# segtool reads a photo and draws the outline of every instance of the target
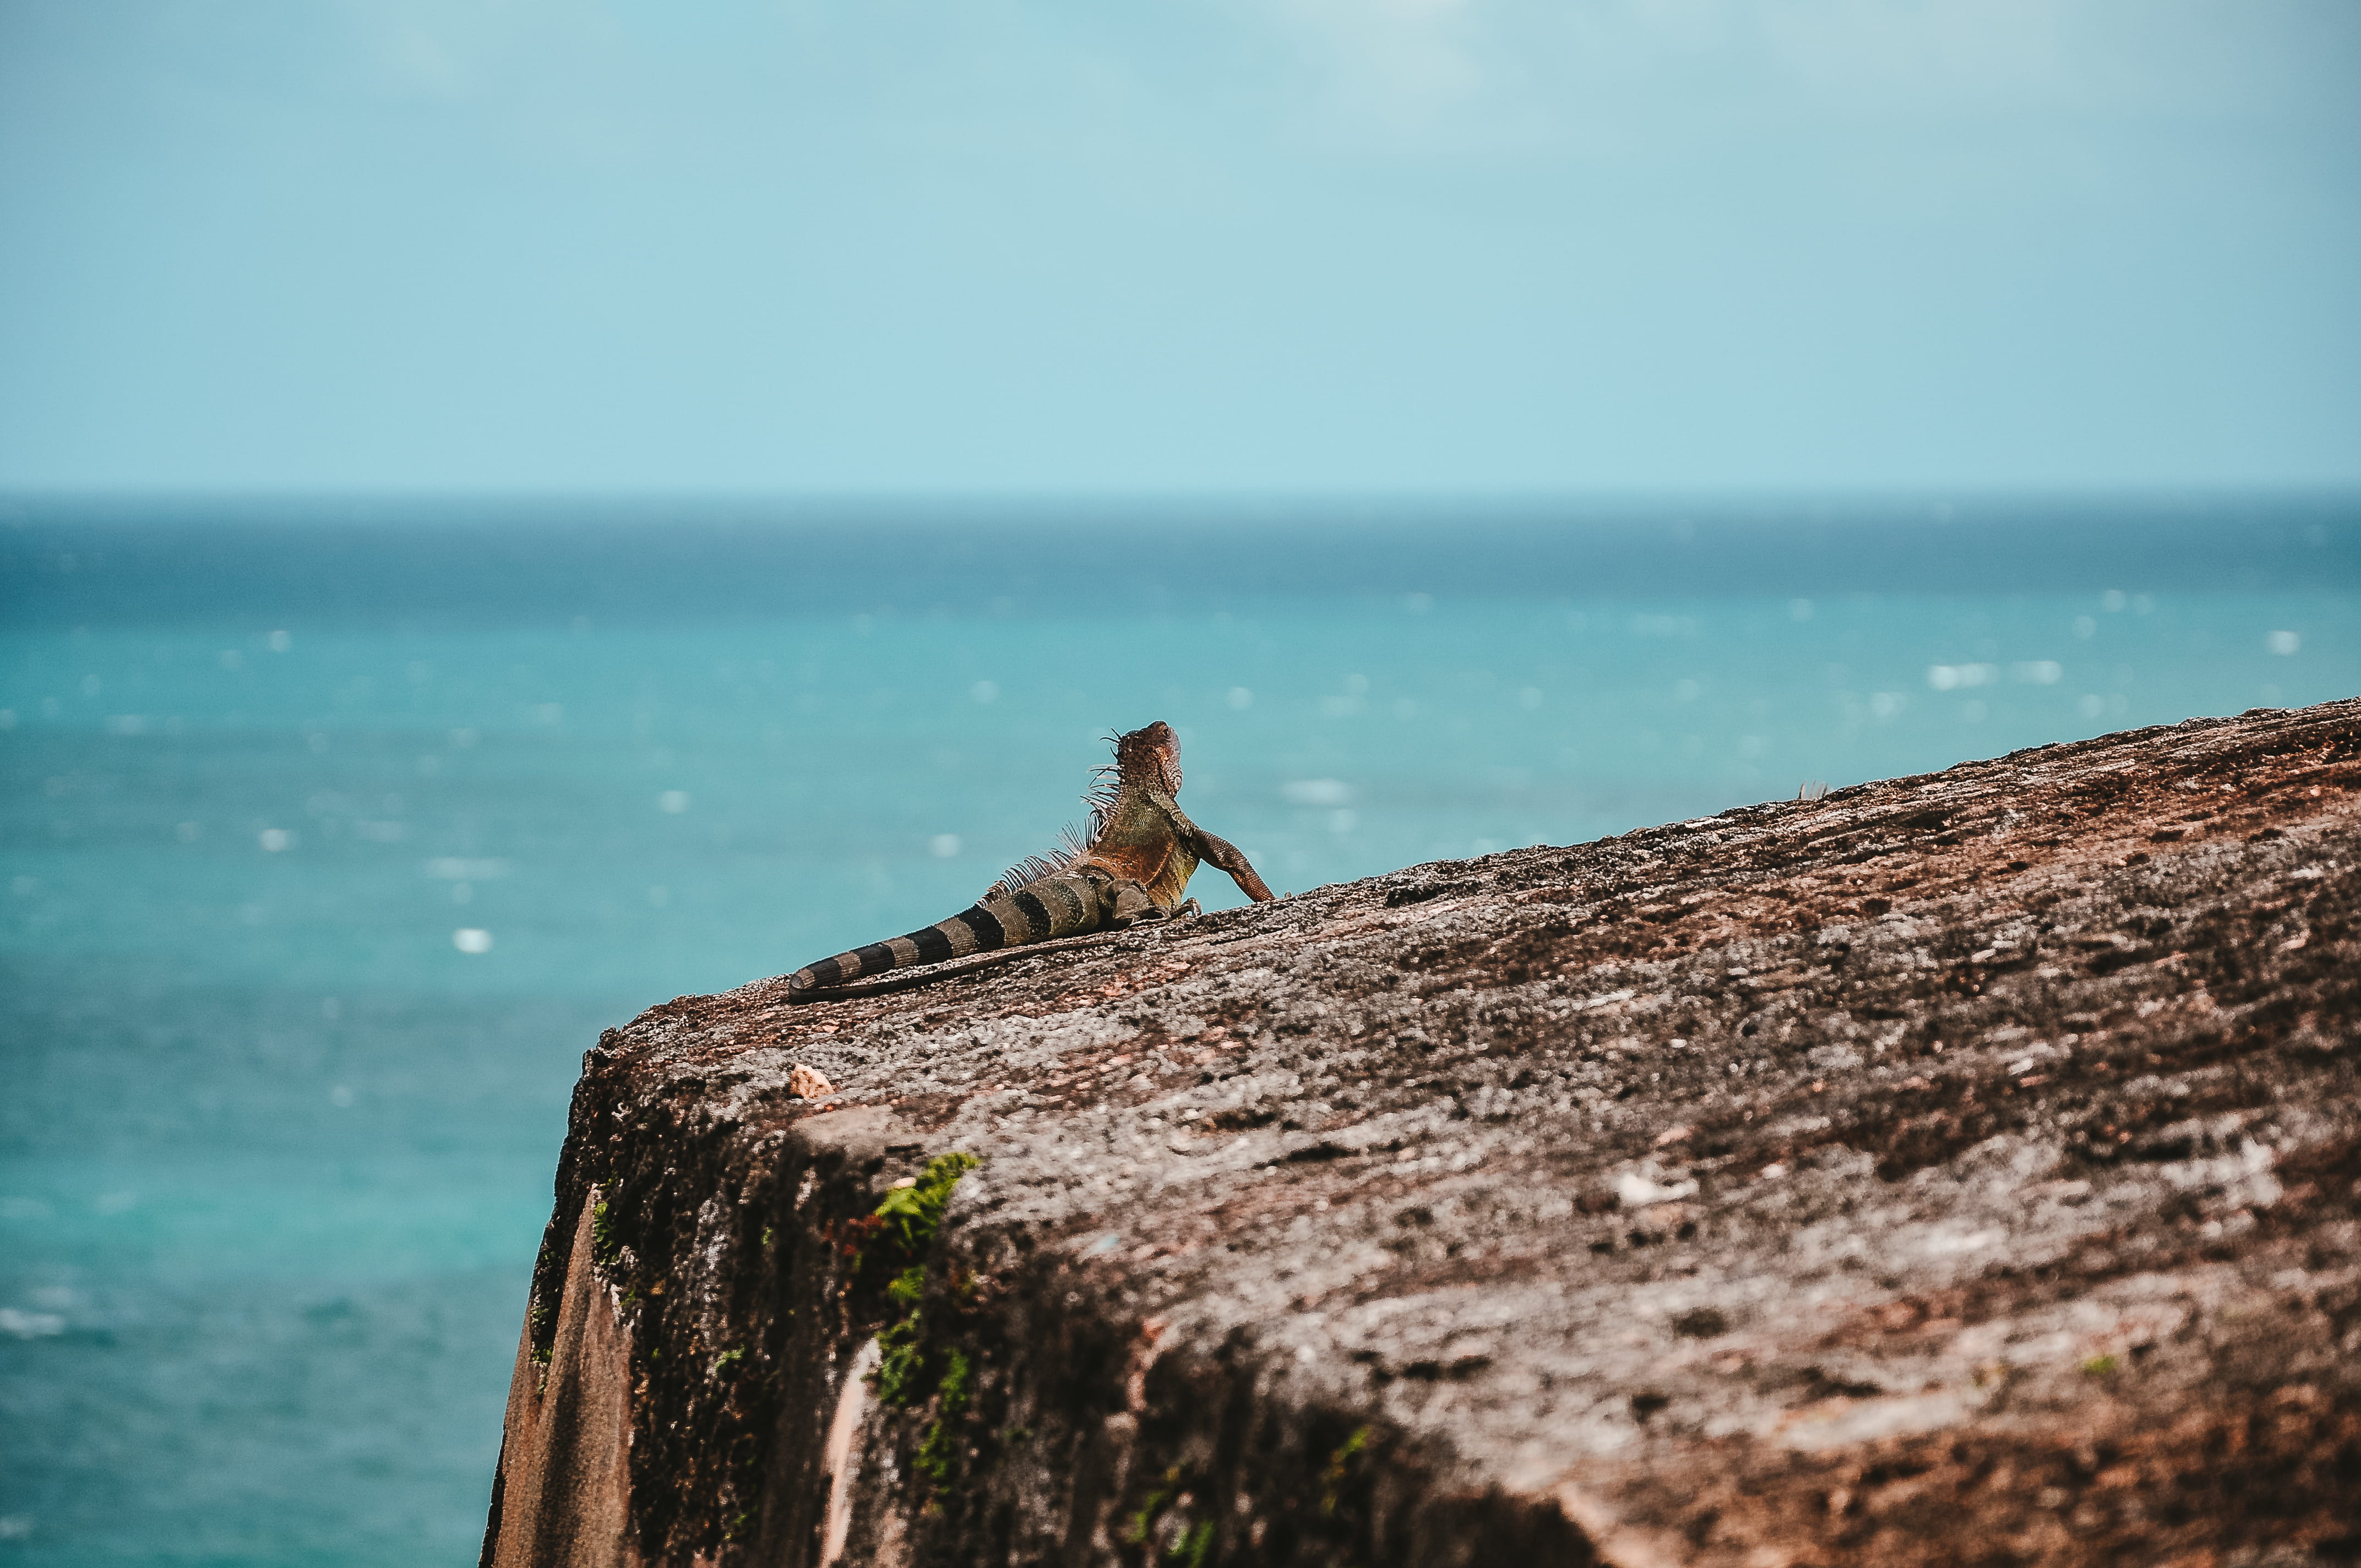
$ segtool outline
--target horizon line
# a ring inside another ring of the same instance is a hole
[[[2361,477],[2346,481],[2158,482],[1937,485],[1739,485],[1485,488],[1207,487],[1188,488],[821,488],[417,486],[13,486],[0,481],[0,521],[20,508],[88,505],[424,506],[466,504],[816,508],[862,509],[924,505],[977,508],[1205,507],[1256,509],[1280,507],[1404,509],[1446,505],[1481,508],[1751,506],[1832,508],[1913,506],[1946,510],[1966,506],[2054,502],[2191,504],[2256,501],[2361,505]]]

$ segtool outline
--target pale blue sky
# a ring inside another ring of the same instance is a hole
[[[2361,5],[2342,0],[861,0],[734,5],[554,0],[0,0],[0,487],[788,490],[1545,490],[2361,484]]]

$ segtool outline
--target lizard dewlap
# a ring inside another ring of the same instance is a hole
[[[1197,913],[1195,901],[1185,899],[1187,884],[1201,861],[1224,870],[1257,903],[1275,896],[1242,853],[1228,842],[1196,827],[1174,801],[1181,784],[1178,736],[1160,720],[1115,738],[1115,760],[1085,799],[1091,813],[1085,831],[1068,830],[1066,842],[1052,856],[1030,858],[1004,875],[970,909],[917,931],[810,964],[789,978],[790,1000],[825,1000],[830,991],[862,978],[972,955]]]

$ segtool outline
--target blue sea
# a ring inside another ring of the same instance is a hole
[[[728,988],[956,911],[1009,862],[1054,843],[1113,730],[1163,718],[1183,736],[1187,806],[1286,890],[1536,842],[1559,843],[2113,729],[2361,693],[2361,504],[2347,497],[2206,497],[1875,501],[1384,502],[0,501],[0,1564],[464,1564],[477,1551],[521,1312],[579,1056],[601,1028],[671,995]],[[1217,908],[1240,898],[1210,870],[1193,890]]]

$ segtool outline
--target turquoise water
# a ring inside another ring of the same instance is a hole
[[[2113,729],[2361,692],[2361,508],[2331,499],[1819,510],[1604,505],[1556,515],[1503,508],[853,509],[15,503],[0,527],[0,1563],[462,1563],[476,1552],[524,1288],[579,1054],[602,1026],[673,994],[729,987],[951,913],[1070,818],[1106,730],[1165,718],[1181,731],[1191,815],[1241,846],[1280,890],[1532,842],[1560,842]],[[1194,890],[1216,907],[1238,895],[1212,872]]]

